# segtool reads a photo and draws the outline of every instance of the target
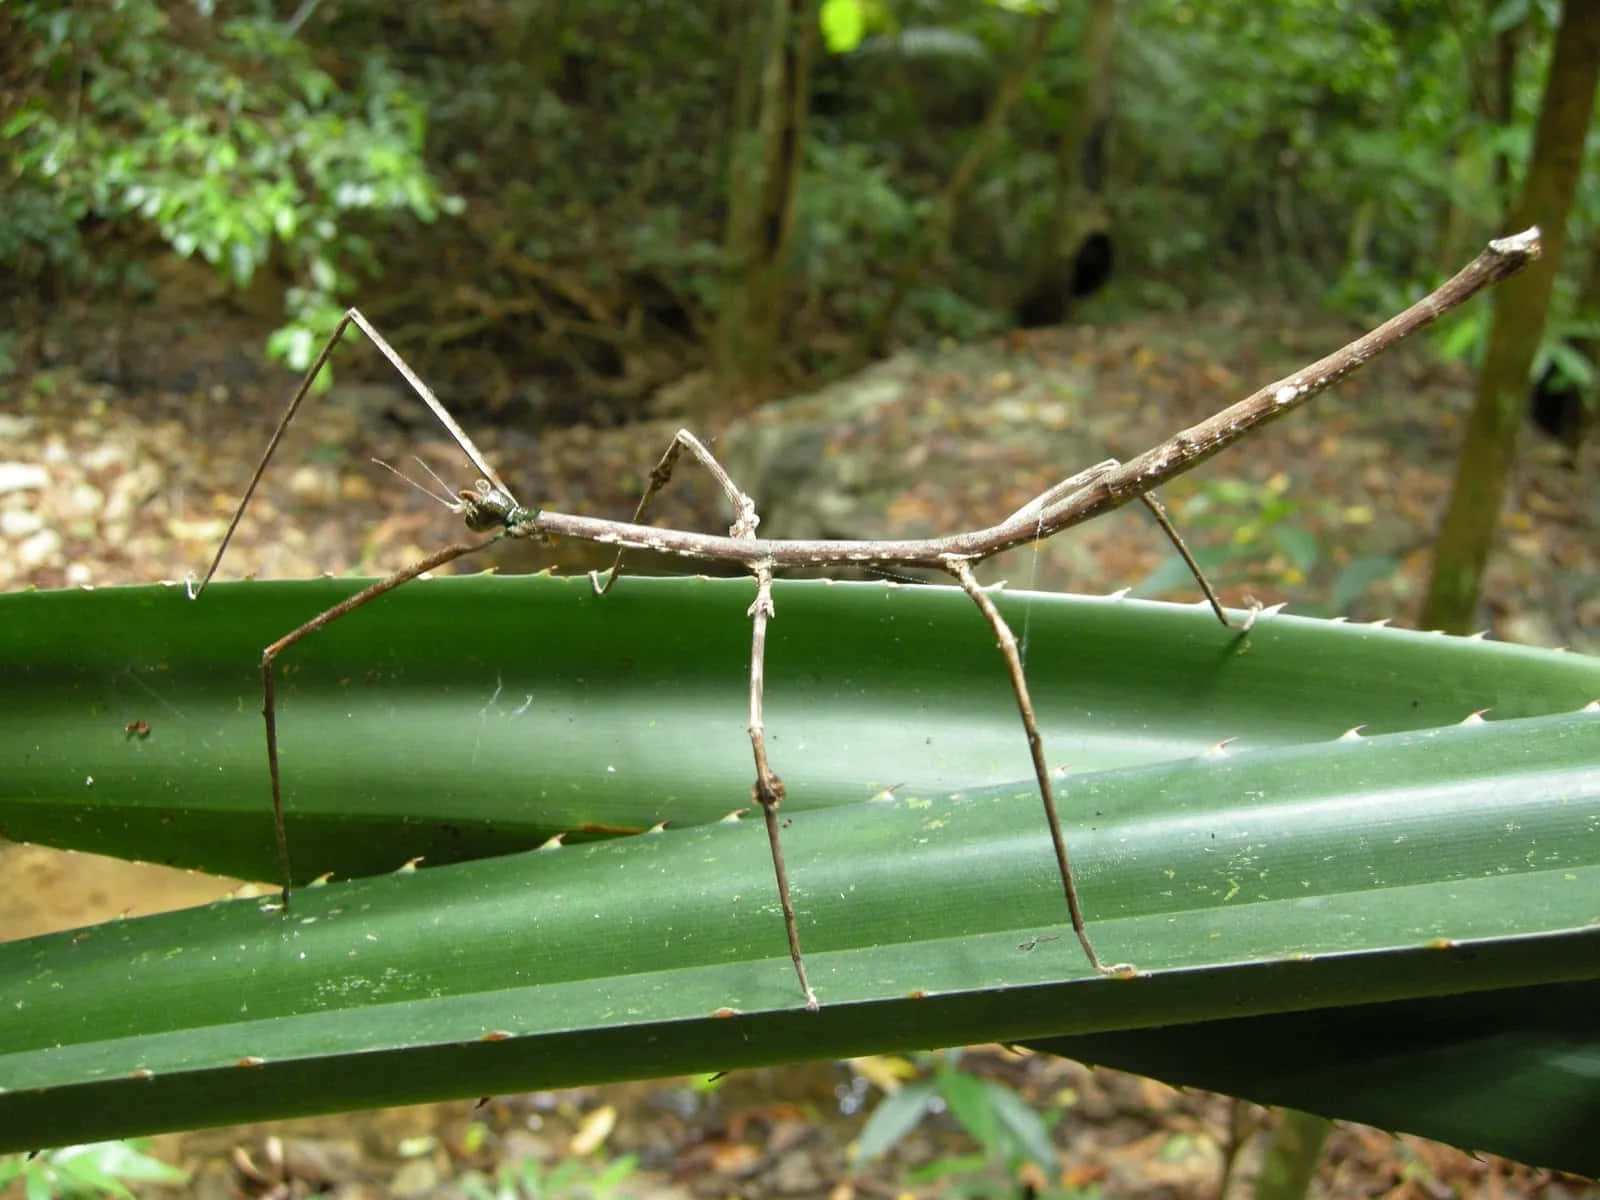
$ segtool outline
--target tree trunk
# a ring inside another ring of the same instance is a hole
[[[1069,316],[1074,300],[1100,289],[1112,268],[1112,247],[1103,197],[1113,81],[1113,50],[1118,0],[1090,0],[1080,41],[1076,77],[1063,98],[1065,116],[1058,133],[1055,192],[1048,224],[1033,256],[1033,265],[1010,304],[1014,322],[1025,329],[1059,324]]]
[[[713,344],[717,374],[728,394],[745,404],[760,396],[773,382],[795,205],[803,163],[810,88],[810,70],[819,24],[813,0],[771,0],[764,10],[751,10],[735,108],[734,145],[730,159],[729,212],[725,238],[727,272]]]
[[[890,294],[869,323],[849,358],[852,365],[866,358],[881,355],[887,347],[889,332],[904,300],[920,278],[929,261],[946,248],[959,205],[1002,134],[1010,112],[1044,54],[1061,14],[1058,8],[1045,8],[1034,18],[1027,43],[993,96],[979,131],[934,204],[928,224],[901,261],[891,285]]]
[[[1597,75],[1600,71],[1600,5],[1591,0],[1564,0],[1526,182],[1509,224],[1512,231],[1537,223],[1543,232],[1544,256],[1496,290],[1488,351],[1479,378],[1451,500],[1442,524],[1429,591],[1421,616],[1421,626],[1464,634],[1474,628],[1482,575],[1493,539],[1528,399],[1531,367],[1543,330],[1553,285],[1565,243],[1567,221],[1581,169],[1584,146],[1595,101]]]
[[[1069,264],[1084,236],[1093,231],[1086,222],[1103,220],[1100,197],[1104,190],[1105,141],[1110,120],[1114,75],[1114,46],[1117,0],[1090,0],[1080,53],[1083,76],[1068,98],[1068,109],[1058,145],[1056,193],[1046,254],[1058,264]]]

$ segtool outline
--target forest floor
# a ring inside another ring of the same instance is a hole
[[[901,355],[829,391],[839,402],[799,399],[706,429],[733,450],[790,419],[823,431],[819,462],[856,464],[848,502],[854,536],[930,535],[985,524],[1070,472],[1110,454],[1125,457],[1343,343],[1353,331],[1322,316],[1220,303],[1186,315],[1047,331]],[[900,1062],[867,1060],[741,1073],[717,1083],[651,1082],[164,1136],[155,1152],[194,1171],[193,1195],[461,1195],[519,1160],[579,1162],[572,1185],[592,1188],[607,1162],[638,1154],[612,1194],[694,1196],[955,1195],[953,1179],[910,1185],[908,1171],[975,1150],[948,1114],[926,1120],[884,1160],[852,1171],[847,1149]],[[260,359],[261,326],[238,318],[87,312],[60,314],[39,340],[40,364],[0,384],[0,589],[141,583],[202,573],[290,386]],[[1166,491],[1175,518],[1213,566],[1228,602],[1288,600],[1291,610],[1410,624],[1424,589],[1433,533],[1448,495],[1471,378],[1408,346]],[[455,487],[464,481],[460,456],[367,355],[348,351],[337,388],[292,432],[223,565],[224,577],[385,572],[458,534],[451,516],[368,461],[425,458]],[[1069,1062],[989,1048],[964,1057],[962,1067],[1012,1087],[1037,1108],[1056,1108],[1063,1186],[1102,1196],[1217,1196],[1235,1149],[1234,1188],[1249,1185],[1274,1117],[1253,1106]],[[1600,644],[1600,443],[1579,460],[1528,430],[1485,589],[1485,623],[1497,638],[1592,651]],[[626,517],[679,420],[666,416],[624,427],[521,431],[464,420],[520,496],[561,510]],[[229,882],[22,846],[0,847],[0,939],[215,899]],[[1360,1126],[1339,1125],[1319,1166],[1319,1194],[1403,1197],[1600,1195],[1579,1180]],[[1146,580],[1169,555],[1149,521],[1127,511],[1012,556],[985,576],[1041,588],[1104,592]],[[661,522],[710,529],[724,523],[712,488],[687,476],[660,506]],[[805,503],[787,496],[763,533],[806,524]],[[869,421],[851,421],[852,392],[875,388]],[[600,565],[572,547],[559,547],[560,570]],[[535,569],[549,562],[511,556],[503,569]]]

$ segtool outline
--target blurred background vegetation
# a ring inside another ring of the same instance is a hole
[[[1551,244],[1549,308],[1525,331],[1511,429],[1474,420],[1479,438],[1512,443],[1526,411],[1574,450],[1593,421],[1600,322],[1600,190],[1578,189],[1522,204],[1563,10],[1557,0],[1181,1],[1177,0],[769,0],[388,4],[354,0],[105,0],[80,6],[29,0],[1,7],[0,372],[16,377],[63,358],[46,334],[71,301],[148,314],[203,301],[268,322],[267,352],[303,369],[344,306],[358,302],[470,420],[529,428],[612,427],[657,414],[704,426],[845,376],[900,346],[932,346],[1081,322],[1090,295],[1094,322],[1190,312],[1227,297],[1268,312],[1290,295],[1354,326],[1390,315],[1465,262],[1516,214],[1571,228],[1569,253]],[[1436,335],[1440,358],[1477,364],[1489,344],[1490,306],[1479,303]],[[1452,603],[1429,601],[1429,624],[1468,628],[1478,584],[1471,570]],[[104,353],[112,379],[150,338],[111,323]],[[1491,487],[1488,510],[1462,518],[1481,541],[1502,494]],[[1593,102],[1592,73],[1574,146],[1582,163]]]
[[[964,337],[1062,317],[1073,293],[1121,276],[1126,307],[1183,306],[1206,294],[1283,284],[1366,320],[1394,311],[1497,234],[1528,156],[1557,6],[1540,0],[1184,3],[1168,0],[1052,4],[830,0],[824,4],[563,3],[390,5],[348,0],[287,4],[123,0],[85,5],[14,3],[4,9],[6,187],[0,195],[0,258],[14,338],[32,306],[85,287],[138,299],[158,292],[162,253],[201,259],[241,294],[283,305],[273,351],[299,367],[345,305],[358,301],[396,330],[426,323],[431,352],[469,348],[501,365],[485,375],[559,382],[555,420],[625,419],[657,388],[715,357],[746,384],[727,404],[798,385],[851,363],[866,325],[880,338]],[[1600,217],[1600,193],[1588,191],[1572,216],[1579,252],[1562,277],[1547,357],[1581,376],[1596,267],[1588,233]],[[732,321],[745,345],[722,347],[718,326]],[[772,346],[751,345],[762,324],[781,332]]]

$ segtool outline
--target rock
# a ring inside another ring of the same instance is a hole
[[[779,1159],[771,1177],[773,1188],[776,1192],[789,1195],[804,1194],[816,1194],[823,1186],[823,1179],[810,1154],[801,1149],[785,1154]]]
[[[43,527],[44,521],[42,514],[30,509],[10,510],[0,513],[0,535],[13,540],[20,540],[36,533]]]
[[[131,520],[159,491],[164,481],[163,471],[157,463],[146,461],[117,477],[110,487],[103,514],[104,520],[113,522]]]
[[[24,540],[18,547],[16,553],[19,567],[24,571],[34,570],[49,564],[60,554],[62,547],[62,538],[54,529],[43,529]]]
[[[336,501],[339,488],[337,477],[325,469],[306,464],[296,469],[288,481],[288,489],[297,499],[314,504],[330,505]]]
[[[23,490],[42,490],[48,487],[50,480],[49,472],[43,467],[38,465],[18,462],[0,462],[0,494]]]
[[[394,1174],[389,1183],[390,1194],[396,1197],[410,1197],[428,1195],[440,1184],[439,1172],[431,1159],[424,1157],[407,1161]]]
[[[99,489],[86,482],[80,482],[73,485],[61,501],[60,515],[67,519],[93,519],[104,508],[105,498]]]

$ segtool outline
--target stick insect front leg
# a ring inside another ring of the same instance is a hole
[[[759,524],[753,500],[743,492],[705,445],[690,431],[680,428],[650,474],[646,489],[636,507],[632,520],[632,524],[640,524],[650,502],[667,484],[682,453],[686,450],[714,477],[735,511],[735,520],[730,526],[730,536],[752,539]],[[598,594],[605,595],[619,575],[626,548],[620,545],[602,583],[599,572],[591,572],[590,576]]]
[[[752,640],[748,730],[755,762],[756,777],[751,796],[762,808],[791,958],[809,1011],[818,1011],[819,1004],[807,976],[781,842],[778,811],[786,793],[783,782],[771,767],[766,748],[764,717],[764,660],[768,621],[775,613],[772,597],[772,563],[761,560],[750,567],[757,582],[757,596],[746,613],[752,618]],[[634,513],[633,523],[639,524],[651,499],[666,485],[682,453],[688,451],[716,480],[735,510],[735,518],[728,531],[733,538],[753,540],[759,521],[753,500],[742,491],[705,445],[689,431],[680,428],[651,474],[648,485]],[[618,578],[625,549],[620,548],[602,583],[599,572],[590,573],[596,593],[603,596]]]
[[[265,648],[262,653],[263,709],[275,833],[283,910],[288,911],[292,875],[282,799],[275,698],[275,660],[284,650],[374,599],[431,570],[483,548],[502,537],[520,523],[537,515],[535,510],[522,508],[473,442],[419,377],[357,309],[348,310],[317,356],[288,405],[259,462],[206,573],[191,597],[198,599],[212,578],[274,453],[321,370],[350,323],[361,329],[425,402],[486,479],[480,479],[475,490],[460,490],[454,500],[438,497],[475,532],[495,531],[493,536],[474,543],[458,543],[431,554],[320,613]]]

